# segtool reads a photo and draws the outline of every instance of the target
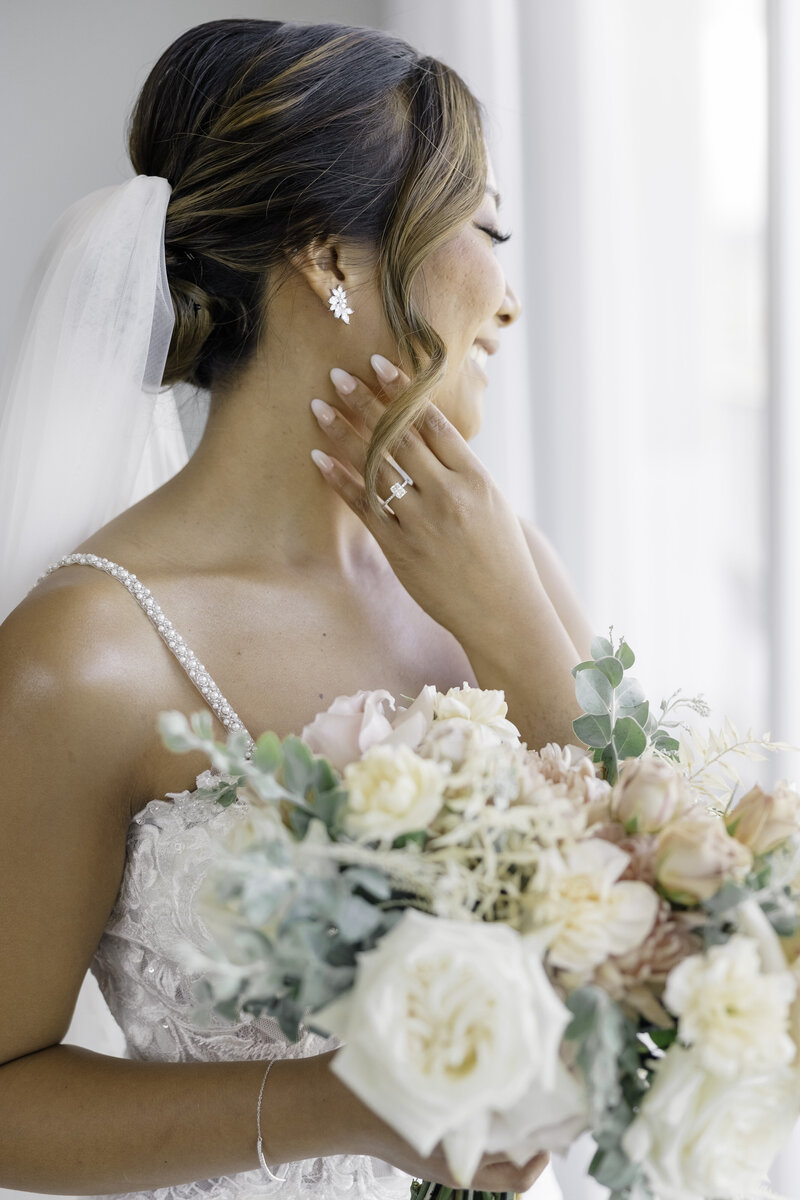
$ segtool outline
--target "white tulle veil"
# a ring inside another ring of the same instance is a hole
[[[72,551],[95,530],[167,480],[189,459],[176,401],[204,395],[192,389],[160,388],[174,322],[165,266],[164,225],[171,187],[165,178],[139,175],[122,184],[90,193],[69,208],[55,223],[29,284],[0,390],[0,621],[22,600],[41,572],[55,559]]]

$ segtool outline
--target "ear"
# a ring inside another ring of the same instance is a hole
[[[343,268],[341,245],[334,240],[318,238],[299,249],[292,251],[289,257],[292,266],[301,274],[312,291],[326,304],[332,290],[341,284],[347,287],[347,272]]]

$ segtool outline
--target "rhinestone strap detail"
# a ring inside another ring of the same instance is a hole
[[[220,721],[230,731],[244,731],[248,740],[248,758],[254,746],[254,741],[241,719],[225,698],[205,667],[192,652],[158,605],[149,589],[143,585],[136,575],[110,560],[92,554],[74,553],[65,556],[49,566],[37,580],[36,585],[59,567],[71,565],[88,565],[104,571],[120,581],[137,601],[152,623],[166,645]]]

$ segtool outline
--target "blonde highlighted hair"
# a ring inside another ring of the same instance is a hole
[[[404,42],[375,30],[330,24],[304,25],[248,19],[209,21],[185,32],[164,52],[149,74],[130,117],[129,154],[136,173],[166,176],[172,187],[165,232],[167,270],[176,319],[163,383],[185,381],[207,389],[225,382],[252,357],[268,318],[268,285],[292,251],[319,238],[347,236],[368,242],[377,253],[381,295],[387,323],[412,382],[379,419],[366,454],[365,483],[371,509],[384,516],[376,495],[376,475],[383,458],[421,418],[430,391],[446,367],[446,346],[413,299],[414,282],[425,260],[478,207],[485,188],[486,160],[480,105],[457,74],[436,59],[421,56]]]

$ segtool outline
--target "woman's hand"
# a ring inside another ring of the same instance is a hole
[[[365,1154],[389,1163],[415,1178],[442,1184],[453,1189],[460,1188],[450,1170],[440,1142],[429,1156],[423,1156],[355,1095],[330,1069],[331,1060],[339,1053],[337,1049],[316,1056],[316,1063],[322,1070],[321,1087],[327,1101],[326,1110],[336,1115],[335,1153]],[[539,1153],[519,1167],[500,1152],[483,1154],[468,1187],[478,1191],[525,1193],[534,1184],[549,1162],[549,1153]]]
[[[373,431],[385,408],[408,384],[408,377],[384,359],[372,356],[377,378],[370,385],[340,370],[330,372],[337,396],[336,408],[315,399],[311,407],[333,450],[332,466],[327,470],[315,459],[327,481],[369,528],[402,584],[424,610],[463,643],[496,616],[511,615],[514,595],[530,598],[544,592],[517,515],[471,447],[438,407],[430,402],[422,427],[410,429],[394,452],[395,459],[414,481],[403,496],[390,501],[394,517],[381,521],[368,506],[363,476],[367,447]],[[387,459],[378,473],[378,495],[385,499],[400,475]]]

